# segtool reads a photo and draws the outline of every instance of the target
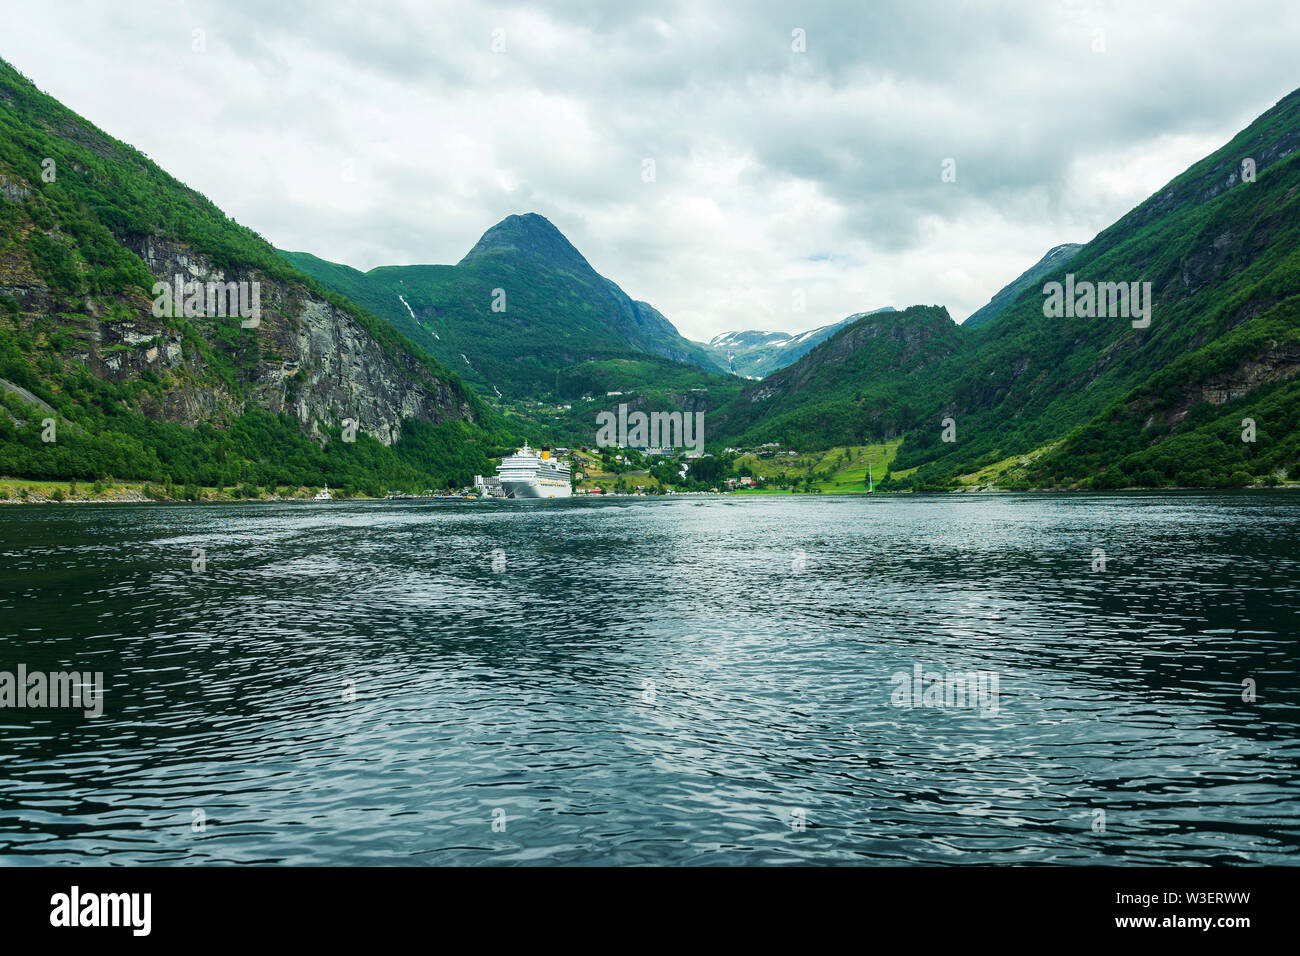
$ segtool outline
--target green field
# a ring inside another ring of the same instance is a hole
[[[736,468],[747,467],[753,474],[769,480],[769,488],[745,493],[777,493],[787,490],[771,487],[770,483],[784,475],[787,480],[797,480],[799,490],[805,490],[805,476],[812,475],[811,490],[823,493],[866,493],[869,488],[867,471],[869,463],[874,480],[878,484],[895,458],[902,441],[900,437],[884,443],[835,447],[822,451],[785,456],[783,451],[773,458],[765,458],[750,454],[738,456],[735,462]]]

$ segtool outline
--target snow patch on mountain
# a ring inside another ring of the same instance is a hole
[[[708,346],[718,353],[724,353],[730,370],[734,373],[749,378],[760,377],[778,369],[792,364],[817,345],[845,326],[871,314],[894,311],[891,306],[865,312],[855,313],[838,322],[795,334],[755,330],[736,331],[721,333],[709,341]]]

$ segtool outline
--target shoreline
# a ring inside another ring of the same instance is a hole
[[[193,499],[166,494],[166,486],[148,481],[125,481],[103,486],[97,494],[93,489],[101,482],[77,480],[24,479],[0,476],[0,505],[117,504],[215,504],[254,501],[275,502],[310,501],[320,488],[297,487],[291,495],[261,494],[250,497],[234,494],[228,489],[204,487],[196,489],[200,497]],[[363,494],[357,494],[347,498],[336,498],[332,500],[377,500]],[[183,490],[183,486],[172,485],[173,493]]]
[[[80,492],[55,498],[47,490],[35,491],[33,485],[66,486],[71,483],[42,481],[24,485],[20,480],[15,486],[28,488],[28,496],[16,495],[11,483],[8,496],[0,497],[0,506],[32,506],[118,504],[198,505],[264,503],[326,503],[419,500],[497,501],[508,499],[380,496],[375,498],[364,494],[336,497],[329,502],[314,500],[315,489],[300,489],[293,495],[263,495],[248,497],[216,493],[216,489],[201,489],[201,497],[193,499],[146,495],[143,488],[146,483],[133,483],[127,486],[114,485],[97,495]],[[1111,489],[1051,488],[1004,489],[985,486],[960,488],[943,491],[899,491],[873,492],[850,490],[815,492],[768,491],[686,492],[663,494],[630,494],[575,495],[565,500],[642,499],[663,499],[704,497],[727,498],[807,498],[870,497],[903,498],[918,496],[998,495],[1038,494],[1057,495],[1151,493],[1208,493],[1300,491],[1300,483],[1287,483],[1270,487],[1256,486],[1227,488],[1163,487],[1158,488],[1138,487]],[[0,483],[14,482],[0,477]]]

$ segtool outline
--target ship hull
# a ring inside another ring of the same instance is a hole
[[[508,497],[523,499],[567,498],[571,497],[571,487],[569,482],[545,480],[516,480],[502,479],[501,484],[503,490]]]

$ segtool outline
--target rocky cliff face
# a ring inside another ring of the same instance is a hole
[[[141,392],[141,411],[148,417],[194,426],[203,421],[222,427],[253,406],[294,416],[310,434],[323,441],[323,426],[354,419],[358,430],[389,446],[400,438],[402,421],[409,418],[435,424],[454,419],[474,420],[474,410],[462,391],[437,377],[409,353],[383,347],[350,313],[299,284],[269,280],[258,272],[227,274],[182,244],[152,236],[123,239],[159,282],[258,282],[261,320],[256,328],[239,328],[239,318],[201,317],[186,320],[199,334],[186,336],[182,326],[171,318],[153,316],[153,300],[142,294],[85,297],[74,302],[48,288],[19,243],[0,259],[0,296],[17,301],[19,312],[9,320],[30,328],[35,323],[50,323],[49,336],[72,344],[60,357],[67,363],[82,363],[98,376],[117,383],[154,375],[163,388]],[[31,187],[8,176],[0,186],[5,201],[24,200]]]
[[[233,221],[212,202],[39,90],[0,59],[0,376],[48,400],[70,419],[96,420],[98,407],[110,400],[155,421],[225,428],[253,409],[294,417],[306,433],[323,441],[327,429],[348,420],[386,446],[396,443],[408,418],[433,425],[491,415],[460,381],[383,322],[288,267],[262,237]],[[259,322],[253,323],[230,301],[155,315],[153,282],[220,286],[224,299],[234,290],[256,294]],[[89,467],[84,460],[35,452],[9,460],[29,469]],[[86,455],[110,456],[133,444],[126,426]],[[84,378],[84,370],[107,382],[131,387],[102,388]],[[140,451],[133,467],[147,468],[148,449]],[[166,430],[145,428],[139,433],[157,436]]]
[[[1241,362],[1231,369],[1214,374],[1199,382],[1188,383],[1182,390],[1179,400],[1147,415],[1143,427],[1149,427],[1158,422],[1172,426],[1182,422],[1196,405],[1205,402],[1215,405],[1221,405],[1249,395],[1263,385],[1294,379],[1300,374],[1300,342],[1273,343],[1257,355]],[[1144,406],[1152,406],[1157,399],[1145,396],[1133,406],[1138,411],[1145,411]]]
[[[0,173],[0,200],[15,203],[21,203],[31,195],[31,188],[20,181]]]
[[[259,281],[261,318],[256,329],[241,329],[236,355],[250,360],[243,378],[249,401],[273,413],[288,412],[318,436],[320,424],[354,419],[359,429],[389,446],[400,437],[402,419],[412,418],[434,424],[453,419],[473,419],[473,411],[461,393],[427,372],[407,353],[390,354],[346,311],[304,288],[265,280],[261,275],[228,276],[203,259],[170,242],[146,238],[135,248],[153,275],[166,282],[178,275],[200,282]],[[200,390],[192,396],[205,406],[226,397],[237,414],[246,402]],[[189,422],[194,418],[181,406],[177,420]],[[166,354],[171,361],[177,360],[174,346]],[[123,329],[123,334],[141,335],[139,331]]]

